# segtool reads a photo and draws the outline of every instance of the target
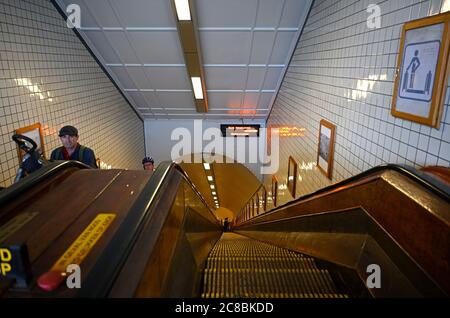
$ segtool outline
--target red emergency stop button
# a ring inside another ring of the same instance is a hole
[[[38,286],[42,289],[46,291],[52,291],[56,289],[64,282],[66,278],[63,272],[50,271],[40,276],[37,282]]]

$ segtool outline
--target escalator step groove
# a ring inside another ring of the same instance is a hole
[[[206,262],[206,266],[204,270],[204,278],[202,297],[209,298],[241,298],[246,297],[261,298],[344,298],[348,296],[338,293],[328,271],[319,269],[313,258],[257,241],[232,233],[224,233],[221,239],[212,250]]]

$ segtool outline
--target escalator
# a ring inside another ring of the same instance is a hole
[[[13,252],[11,257],[1,259],[11,270],[0,275],[0,296],[17,298],[76,297],[115,297],[296,298],[440,297],[448,297],[450,270],[450,199],[448,187],[417,172],[396,166],[378,167],[343,182],[252,217],[239,216],[232,229],[233,233],[223,232],[221,224],[187,174],[176,164],[169,162],[160,164],[155,172],[116,170],[99,171],[71,162],[52,164],[0,193],[0,256],[5,251]],[[66,279],[70,274],[65,265],[76,264],[80,269],[80,287],[68,286]],[[366,285],[372,264],[381,268],[381,288]]]
[[[232,233],[224,233],[207,258],[203,281],[202,298],[349,298],[349,290],[344,293],[340,292],[334,282],[329,269],[321,268],[317,259],[254,240]]]

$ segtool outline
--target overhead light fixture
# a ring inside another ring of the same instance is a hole
[[[213,181],[213,177],[211,176],[207,176],[208,181]]]
[[[194,95],[196,99],[201,100],[203,99],[203,93],[201,79],[200,77],[191,77],[192,85],[193,85]]]
[[[212,195],[215,196],[216,196],[217,193],[216,192],[212,192]]]
[[[194,100],[193,101],[196,108],[197,112],[202,113],[208,112],[208,99],[206,85],[205,73],[204,69],[199,35],[195,2],[191,0],[171,0],[173,10],[172,10],[177,23],[177,29],[183,53],[186,66],[187,75],[191,82]]]
[[[210,186],[211,189],[215,189],[215,186],[213,185]]]
[[[189,1],[187,0],[175,0],[175,5],[178,18],[179,21],[190,21],[191,19],[191,17],[189,5]]]
[[[211,164],[207,163],[202,164],[204,165],[204,169],[206,170],[210,170],[210,165]]]

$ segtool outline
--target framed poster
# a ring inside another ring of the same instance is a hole
[[[335,136],[336,126],[329,122],[325,120],[321,120],[320,124],[319,135],[318,149],[317,160],[317,165],[320,171],[321,171],[330,179],[332,179],[332,172],[334,156],[334,150]]]
[[[438,128],[441,120],[448,81],[449,65],[448,67],[450,38],[449,36],[450,12],[406,23],[403,28],[398,59],[391,112],[393,116]]]
[[[37,146],[37,151],[41,152],[43,157],[46,158],[45,153],[44,139],[43,138],[42,128],[40,123],[36,123],[36,124],[17,129],[15,130],[15,134],[18,134],[23,135],[30,138],[36,142]],[[17,147],[19,163],[21,163],[23,159],[24,153],[24,151],[23,151]]]
[[[265,186],[262,186],[261,191],[261,207],[263,212],[265,212],[267,209],[267,192]]]
[[[297,173],[298,166],[297,163],[292,156],[289,157],[288,168],[288,174],[287,187],[293,198],[295,198],[296,194]]]
[[[277,205],[277,201],[278,187],[278,181],[276,177],[277,176],[272,176],[272,198],[274,207],[278,206]]]

